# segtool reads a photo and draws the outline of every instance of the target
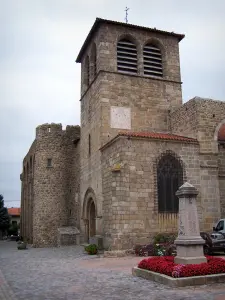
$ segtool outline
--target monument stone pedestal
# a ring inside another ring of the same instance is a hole
[[[199,223],[196,202],[196,198],[198,193],[195,187],[190,184],[186,181],[179,189],[176,193],[179,199],[179,217],[178,232],[178,236],[175,242],[177,249],[177,255],[173,261],[177,264],[197,264],[207,262],[207,260],[203,252],[203,246],[205,242],[200,236]]]

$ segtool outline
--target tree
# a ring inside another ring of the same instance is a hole
[[[9,227],[10,225],[10,217],[8,213],[8,209],[5,207],[4,206],[4,200],[3,195],[0,194],[0,237],[4,231],[5,232]]]

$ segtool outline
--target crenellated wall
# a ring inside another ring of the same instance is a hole
[[[23,229],[21,233],[27,239],[37,247],[55,245],[57,244],[57,228],[65,226],[79,226],[77,221],[79,217],[79,187],[80,157],[79,145],[80,131],[80,126],[67,126],[66,130],[62,130],[62,124],[44,124],[36,127],[36,138],[34,143],[35,147],[32,153],[35,158],[32,173],[32,201],[28,201],[26,195],[26,180],[23,181],[22,196],[22,225]],[[21,178],[26,178],[26,168],[25,175],[23,173]],[[26,157],[30,157],[31,153],[30,150]],[[32,232],[33,239],[30,238]]]

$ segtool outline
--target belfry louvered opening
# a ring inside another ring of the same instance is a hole
[[[163,77],[163,76],[162,57],[160,49],[156,46],[152,44],[146,44],[143,51],[144,65],[144,74],[147,75],[152,76]]]
[[[127,39],[123,39],[119,41],[117,45],[117,68],[119,72],[123,72],[128,73],[137,74],[137,52],[136,45],[132,42]]]

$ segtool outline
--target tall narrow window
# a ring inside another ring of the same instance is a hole
[[[26,179],[26,170],[24,165],[23,170],[23,181],[27,180]]]
[[[52,167],[52,160],[53,159],[49,158],[47,160],[47,167]]]
[[[97,58],[96,49],[96,45],[97,44],[93,43],[91,51],[91,73],[92,79],[91,79],[92,81],[95,77],[97,73]]]
[[[162,57],[161,52],[159,48],[153,44],[148,44],[144,46],[143,54],[144,64],[144,75],[155,76],[159,77],[163,77]]]
[[[179,206],[179,199],[175,194],[178,189],[183,183],[183,170],[180,161],[170,154],[167,154],[161,158],[158,164],[157,169],[157,176],[158,198],[158,208],[159,212],[164,212],[177,213]]]
[[[32,159],[32,155],[30,158],[30,169],[31,177],[33,174],[33,168]]]
[[[33,157],[33,167],[32,165],[33,169],[33,173],[34,173],[35,163],[35,154]]]
[[[137,74],[137,51],[136,46],[134,43],[127,39],[123,39],[119,41],[117,45],[117,68],[119,72],[123,72],[128,73]]]
[[[89,133],[88,140],[88,151],[90,157],[91,154],[91,136]]]
[[[84,84],[87,85],[88,88],[90,81],[90,69],[89,60],[89,56],[87,56],[85,60],[84,73]]]
[[[29,179],[29,174],[30,170],[29,169],[29,165],[27,161],[27,182]]]

